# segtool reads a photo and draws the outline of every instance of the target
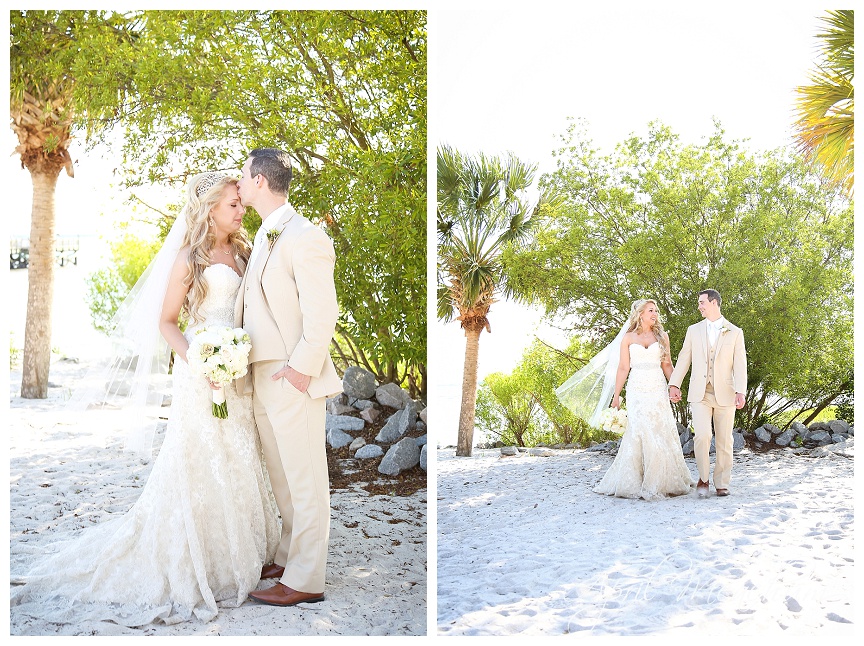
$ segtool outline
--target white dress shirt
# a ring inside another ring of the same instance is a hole
[[[716,320],[712,322],[708,320],[708,335],[709,341],[712,347],[716,344],[717,339],[720,333],[720,329],[726,321],[722,316]]]
[[[265,236],[267,232],[275,228],[279,220],[288,208],[288,203],[279,207],[269,214],[262,222],[261,226],[256,234],[253,245],[253,249],[248,264],[248,268],[252,268],[260,249],[266,242]]]

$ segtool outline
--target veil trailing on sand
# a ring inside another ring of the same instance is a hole
[[[620,349],[622,341],[630,321],[626,321],[612,342],[607,345],[582,368],[556,389],[555,393],[562,404],[593,427],[600,427],[602,413],[609,407],[613,394],[620,358]]]
[[[119,307],[109,326],[109,338],[112,348],[111,354],[96,365],[74,389],[64,411],[78,415],[88,410],[119,410],[117,426],[110,432],[123,434],[125,449],[144,456],[150,456],[165,397],[169,395],[170,379],[168,374],[171,349],[160,333],[159,322],[170,275],[187,230],[186,218],[181,216],[176,219],[161,248]]]

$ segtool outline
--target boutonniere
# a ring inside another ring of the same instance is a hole
[[[730,329],[727,325],[723,324],[719,329],[720,333],[723,334],[724,334],[730,331]]]
[[[282,230],[283,229],[274,229],[267,230],[266,236],[268,243],[268,247],[271,251]]]

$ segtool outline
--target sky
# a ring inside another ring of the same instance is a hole
[[[712,134],[716,117],[728,135],[754,150],[767,150],[790,145],[796,87],[807,83],[817,52],[818,19],[829,7],[820,3],[785,3],[781,11],[759,3],[721,5],[713,3],[586,3],[569,10],[548,9],[546,3],[533,4],[534,10],[471,10],[467,10],[451,9],[430,13],[430,34],[436,35],[430,46],[430,143],[446,143],[465,153],[499,154],[509,152],[538,166],[538,175],[555,170],[553,155],[572,117],[584,120],[590,137],[605,154],[631,134],[645,135],[649,121],[659,120],[676,132],[684,143],[699,143]],[[458,322],[430,324],[430,394],[435,403],[436,443],[442,447],[456,443],[464,357],[465,339]],[[540,312],[501,301],[490,310],[491,334],[480,334],[478,380],[493,372],[511,372],[534,335],[562,348],[565,336],[543,322]]]

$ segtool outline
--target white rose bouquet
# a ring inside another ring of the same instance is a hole
[[[620,409],[610,408],[603,412],[601,419],[603,430],[619,434],[624,434],[628,424],[627,412],[622,408]]]
[[[213,390],[213,402],[212,413],[216,418],[227,419],[227,403],[225,399],[224,389],[231,381],[246,374],[248,367],[248,356],[251,349],[251,341],[249,335],[241,328],[231,328],[227,326],[207,326],[197,331],[191,341],[187,354],[187,360],[192,371],[202,375],[212,382],[220,385],[220,390]]]

